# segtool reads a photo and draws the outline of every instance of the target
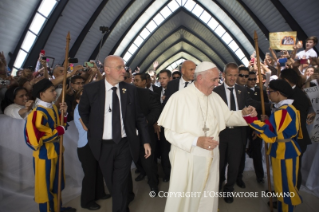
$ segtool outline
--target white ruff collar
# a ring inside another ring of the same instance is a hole
[[[37,103],[36,104],[44,107],[47,108],[53,109],[53,107],[52,103],[50,103],[40,100],[42,99],[37,98],[36,101]]]

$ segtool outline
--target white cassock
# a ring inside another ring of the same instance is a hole
[[[242,117],[242,111],[230,111],[228,107],[220,97],[219,95],[213,92],[208,97],[196,88],[192,83],[190,86],[173,94],[168,101],[164,108],[158,121],[158,125],[165,127],[165,137],[171,144],[171,149],[169,155],[171,166],[171,170],[169,190],[165,208],[165,212],[196,212],[217,212],[218,208],[218,197],[212,197],[214,192],[218,192],[219,180],[219,150],[218,145],[212,152],[192,145],[194,140],[198,137],[205,136],[203,129],[206,116],[207,116],[206,127],[208,127],[207,136],[219,141],[219,133],[227,126],[247,126],[246,122]],[[174,192],[181,192],[180,194]]]

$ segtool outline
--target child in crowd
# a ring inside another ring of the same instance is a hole
[[[263,121],[255,120],[258,118],[245,117],[247,122],[265,142],[270,143],[270,146],[267,154],[271,156],[274,184],[274,188],[277,195],[278,202],[277,207],[279,212],[292,212],[295,206],[301,204],[302,200],[298,193],[297,184],[299,158],[301,151],[296,139],[303,137],[301,128],[299,111],[292,105],[293,100],[287,98],[292,93],[292,89],[288,82],[284,80],[274,80],[269,83],[269,88],[268,92],[269,98],[275,105],[275,111],[269,118],[265,115],[261,115],[261,120]]]
[[[33,109],[31,113],[28,115],[25,130],[25,139],[27,144],[33,151],[33,156],[35,179],[35,202],[39,204],[39,211],[42,212],[57,211],[58,176],[59,153],[59,145],[60,143],[59,136],[65,134],[65,125],[61,126],[60,121],[62,109],[65,115],[64,119],[64,123],[66,123],[67,117],[67,106],[64,102],[60,104],[60,112],[58,109],[52,102],[56,99],[57,94],[51,81],[47,79],[43,79],[33,85],[32,95],[37,98],[37,107]],[[75,212],[77,209],[69,208],[61,208],[60,212]],[[64,169],[62,166],[62,175],[61,190],[63,189],[65,184]]]
[[[96,200],[103,199],[107,199],[111,197],[111,195],[105,193],[104,189],[104,185],[103,176],[99,166],[98,162],[95,158],[88,143],[87,134],[87,128],[82,121],[78,109],[78,104],[80,103],[80,99],[82,95],[83,90],[82,88],[76,92],[73,105],[74,111],[74,122],[79,134],[78,146],[77,150],[78,156],[82,166],[84,174],[84,177],[82,181],[81,200],[81,207],[91,210],[96,210],[100,209],[100,205],[95,202]]]

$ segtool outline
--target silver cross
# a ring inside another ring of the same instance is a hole
[[[204,131],[205,137],[207,137],[206,132],[209,131],[209,128],[206,127],[206,121],[204,124],[204,128],[201,129]]]

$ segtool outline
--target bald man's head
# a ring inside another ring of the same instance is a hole
[[[181,68],[182,76],[185,81],[190,81],[194,80],[194,73],[196,68],[196,64],[193,61],[187,60],[185,61],[184,61]]]
[[[113,55],[110,55],[106,57],[104,61],[104,69],[106,80],[113,86],[120,82],[124,80],[124,78],[126,70],[125,70],[126,68],[124,64],[124,60],[121,57]]]

